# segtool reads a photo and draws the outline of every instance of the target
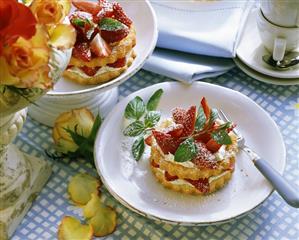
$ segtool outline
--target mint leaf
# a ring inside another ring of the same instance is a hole
[[[195,129],[198,131],[202,130],[206,122],[206,117],[204,112],[203,107],[199,107],[198,112],[198,114],[195,125]]]
[[[211,133],[211,136],[217,143],[223,145],[221,144],[227,145],[232,144],[232,141],[230,137],[225,129],[221,129],[223,130],[216,131]]]
[[[145,125],[148,128],[150,128],[156,125],[159,121],[161,116],[160,112],[156,111],[150,111],[148,112],[147,112],[144,119]]]
[[[101,30],[111,31],[115,31],[120,30],[125,28],[125,25],[123,24],[119,21],[115,19],[111,18],[109,18],[105,17],[104,19],[103,17],[99,23],[99,26]]]
[[[75,18],[71,20],[71,22],[72,24],[80,27],[84,27],[87,22],[84,20],[79,18]]]
[[[174,161],[179,162],[185,162],[191,160],[196,156],[198,151],[195,143],[193,138],[189,138],[187,139],[181,143],[175,153],[174,157]]]
[[[147,104],[147,109],[148,111],[152,111],[156,110],[159,103],[161,97],[163,93],[163,90],[162,89],[158,89],[150,98]]]
[[[137,96],[132,100],[130,101],[126,107],[125,112],[125,118],[130,119],[132,119],[139,120],[141,116],[145,113],[145,105],[142,99],[138,96]]]
[[[137,162],[138,161],[139,161],[144,151],[145,147],[144,141],[143,137],[138,137],[140,138],[137,138],[134,142],[132,146],[132,152],[133,156]]]
[[[145,130],[145,126],[144,126],[143,122],[139,121],[136,121],[130,124],[124,129],[123,133],[125,136],[129,136],[132,137],[140,135]]]
[[[212,110],[211,108],[211,111],[209,119],[209,126],[211,126],[215,121],[218,117],[218,113],[217,109],[213,108]]]

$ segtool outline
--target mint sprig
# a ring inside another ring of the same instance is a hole
[[[120,30],[126,28],[126,26],[119,21],[115,19],[106,17],[104,18],[102,18],[99,23],[99,26],[101,30],[111,31],[115,31]]]
[[[131,151],[133,156],[136,161],[140,160],[145,148],[144,137],[148,131],[149,131],[159,122],[161,115],[159,111],[155,111],[158,105],[163,92],[163,90],[159,89],[151,96],[146,104],[141,97],[137,96],[128,103],[125,109],[124,117],[129,120],[133,120],[123,131],[123,135],[130,137],[138,137],[133,143]]]

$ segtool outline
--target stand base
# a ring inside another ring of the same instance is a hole
[[[26,154],[21,152],[13,145],[9,145],[8,150],[8,159],[13,158],[23,158],[23,161],[26,161],[27,166],[30,173],[29,185],[22,192],[18,199],[13,204],[6,208],[0,210],[0,240],[8,239],[13,233],[31,206],[35,198],[37,197],[43,186],[47,181],[51,174],[51,168],[49,164],[43,160]]]
[[[55,121],[59,114],[75,109],[83,107],[87,107],[95,116],[100,112],[101,117],[105,117],[112,108],[117,102],[119,96],[117,87],[100,94],[95,93],[85,94],[58,96],[52,96],[46,95],[36,101],[36,105],[32,105],[29,107],[28,114],[34,119],[39,122],[48,126],[53,127]]]

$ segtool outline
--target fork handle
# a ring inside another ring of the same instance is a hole
[[[275,189],[288,204],[296,208],[299,208],[299,197],[298,188],[297,190],[286,181],[280,173],[279,173],[266,161],[260,158],[256,160],[255,159],[254,163],[261,173],[265,176]]]

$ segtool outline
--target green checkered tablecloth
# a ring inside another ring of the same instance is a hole
[[[276,192],[275,192],[258,208],[241,218],[225,224],[202,227],[190,227],[170,225],[150,220],[136,214],[124,207],[118,202],[103,188],[103,199],[105,203],[114,207],[118,213],[117,227],[116,231],[104,239],[223,239],[227,240],[232,239],[299,239],[299,211],[287,205]],[[87,172],[96,176],[96,170],[88,163],[83,160],[71,161],[67,159],[55,161],[46,157],[44,150],[53,148],[51,134],[51,129],[33,120],[28,118],[23,129],[15,141],[16,145],[23,151],[32,155],[44,158],[52,164],[53,174],[12,237],[13,240],[38,239],[57,239],[57,228],[63,216],[68,215],[81,216],[81,210],[77,207],[73,206],[68,199],[67,186],[69,178],[79,172]],[[238,91],[250,97],[268,112],[279,126],[284,138],[287,150],[287,162],[284,174],[287,180],[299,186],[299,137],[299,86],[281,86],[266,84],[252,79],[236,68],[217,78],[205,79],[204,81],[227,87]],[[120,86],[120,95],[124,97],[137,90],[160,82],[173,80],[142,70]]]

